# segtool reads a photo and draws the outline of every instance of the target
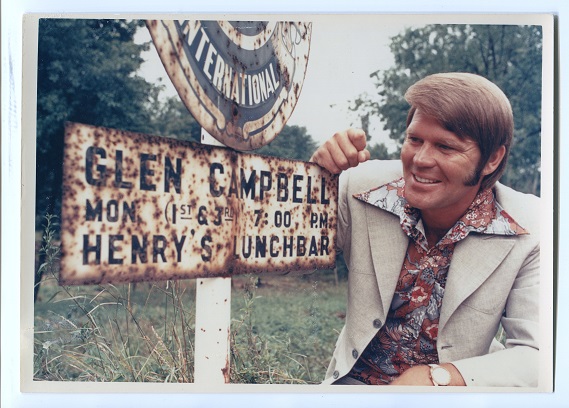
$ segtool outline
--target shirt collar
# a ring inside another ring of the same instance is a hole
[[[495,199],[494,193],[490,189],[479,192],[465,213],[442,239],[441,243],[456,242],[464,238],[471,232],[485,234],[510,236],[528,234],[528,231],[519,225],[502,207]],[[401,178],[378,187],[353,195],[357,199],[391,213],[399,217],[404,231],[412,238],[417,235],[417,227],[421,219],[421,214],[419,210],[409,205],[404,195],[405,180]]]

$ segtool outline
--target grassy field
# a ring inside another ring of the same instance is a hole
[[[55,280],[57,273],[55,266],[44,275],[35,307],[34,380],[172,382],[193,382],[193,344],[195,325],[195,281],[191,280],[119,285],[60,287]],[[346,281],[335,282],[333,272],[317,272],[304,276],[241,276],[233,278],[231,340],[231,383],[318,383],[322,380],[338,334],[343,324],[346,296]]]
[[[251,287],[256,278],[246,281],[237,281],[237,287],[243,282],[242,289],[235,290],[233,304],[233,321],[234,349],[243,355],[234,355],[233,382],[262,383],[270,382],[281,383],[318,383],[323,380],[326,368],[330,360],[337,337],[342,327],[345,314],[346,294],[346,281],[336,285],[331,273],[317,273],[302,277],[261,277],[261,285],[251,292]],[[251,347],[249,343],[253,338],[255,346]]]

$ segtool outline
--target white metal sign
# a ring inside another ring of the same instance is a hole
[[[61,282],[67,284],[84,284],[222,276],[243,273],[256,273],[333,268],[335,259],[335,239],[337,196],[337,178],[315,164],[237,152],[226,148],[208,146],[110,129],[70,123],[66,128],[64,160],[64,191],[62,207],[62,239]]]

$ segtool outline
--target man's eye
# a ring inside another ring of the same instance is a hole
[[[447,145],[439,145],[440,149],[443,150],[453,150],[453,148]]]

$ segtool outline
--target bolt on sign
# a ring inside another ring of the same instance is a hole
[[[158,53],[171,80],[185,105],[202,127],[224,145],[240,150],[254,150],[270,142],[281,130],[292,113],[301,91],[309,58],[311,23],[293,22],[247,21],[194,21],[148,20],[147,25]]]
[[[65,132],[62,219],[61,229],[62,249],[60,284],[91,284],[222,276],[245,273],[282,272],[333,268],[335,261],[337,198],[337,178],[313,163],[242,153],[229,149],[68,122]]]

